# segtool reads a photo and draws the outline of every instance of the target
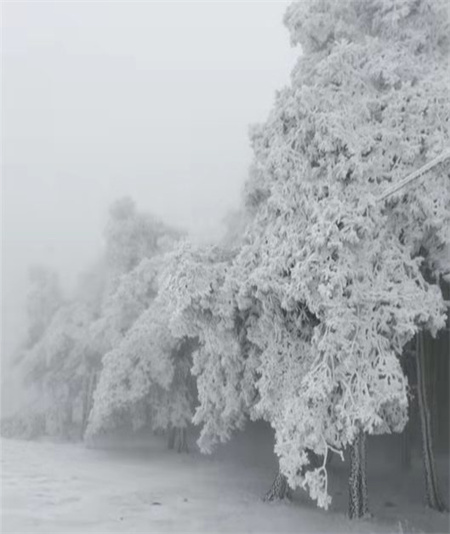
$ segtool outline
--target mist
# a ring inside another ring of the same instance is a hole
[[[193,532],[433,532],[449,531],[450,181],[449,10],[444,0],[156,1],[151,0],[33,1],[2,2],[2,296],[0,448],[2,470],[1,531],[6,533]]]
[[[99,256],[108,205],[118,197],[130,195],[142,211],[146,210],[170,224],[186,229],[192,236],[204,240],[219,235],[224,215],[237,206],[251,156],[247,132],[250,124],[264,120],[273,101],[275,90],[287,83],[295,56],[281,21],[287,2],[4,2],[3,11],[2,143],[3,147],[3,314],[2,364],[22,336],[28,265],[41,262],[58,270],[64,287],[69,293],[79,272]]]

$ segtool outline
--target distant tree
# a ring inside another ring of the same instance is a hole
[[[149,258],[171,246],[171,241],[175,242],[182,236],[181,232],[170,227],[159,221],[150,214],[143,212],[138,212],[132,199],[126,197],[116,201],[110,208],[108,221],[105,232],[107,265],[113,274],[119,275],[128,272],[139,264],[142,259]]]
[[[29,281],[30,285],[26,303],[26,317],[27,321],[25,338],[15,351],[13,363],[21,384],[25,405],[28,398],[32,398],[42,393],[44,369],[41,359],[36,354],[36,349],[57,312],[64,304],[57,274],[46,266],[36,265],[29,268]],[[40,423],[35,425],[33,421],[34,416],[26,417],[27,423],[21,425],[22,429],[19,433],[28,433],[26,427],[31,426],[35,427],[29,434],[35,435],[39,426],[43,428]],[[42,420],[43,416],[35,410],[35,417]],[[22,415],[13,415],[13,419]]]
[[[105,231],[106,247],[101,292],[97,301],[97,319],[91,327],[88,337],[91,351],[101,357],[115,346],[156,295],[157,278],[161,265],[163,254],[171,250],[181,237],[182,233],[153,218],[150,214],[137,212],[133,201],[128,198],[117,200],[110,208],[110,217]]]
[[[162,255],[171,250],[182,236],[181,232],[159,221],[147,213],[137,211],[133,201],[127,197],[114,202],[110,209],[108,222],[105,231],[105,258],[99,269],[101,276],[97,281],[94,270],[89,275],[90,282],[94,283],[97,296],[96,303],[96,318],[89,327],[85,339],[85,354],[89,370],[84,387],[85,393],[84,424],[85,430],[93,403],[93,395],[101,373],[103,357],[119,345],[128,330],[147,307],[156,295],[157,277]]]
[[[103,432],[130,421],[134,429],[147,424],[155,430],[162,429],[169,432],[169,446],[174,446],[176,439],[179,452],[187,450],[186,428],[191,421],[195,391],[194,384],[190,377],[191,357],[194,345],[193,340],[173,336],[169,328],[170,317],[173,312],[173,300],[170,292],[164,293],[153,285],[149,291],[139,291],[130,298],[130,284],[119,288],[120,296],[117,300],[123,310],[127,301],[134,304],[134,311],[139,300],[137,297],[149,299],[146,306],[141,307],[137,317],[118,342],[113,343],[111,350],[103,357],[103,367],[98,386],[94,396],[94,403],[87,430],[87,439],[93,438]],[[160,257],[158,279],[172,266],[174,259],[170,253]],[[143,268],[142,261],[135,271]]]
[[[77,279],[74,294],[74,299],[83,303],[92,310],[94,318],[100,317],[101,309],[105,298],[107,294],[107,268],[106,261],[104,256],[100,256],[98,259],[81,272]]]
[[[245,232],[249,215],[246,209],[242,207],[238,209],[228,212],[222,221],[224,226],[224,233],[222,238],[219,242],[219,246],[224,249],[238,249],[245,238]]]
[[[61,437],[74,437],[78,435],[81,422],[82,382],[85,372],[82,343],[86,330],[92,319],[89,309],[79,302],[65,304],[58,309],[40,339],[27,353],[22,363],[26,384],[30,387],[37,387],[37,395],[33,402],[39,404],[39,410],[45,420],[44,432],[50,435]]]
[[[28,302],[29,330],[24,349],[20,351],[21,370],[25,374],[28,390],[37,390],[39,413],[46,421],[47,432],[57,435],[66,434],[69,430],[84,433],[91,408],[94,391],[101,373],[103,356],[119,346],[126,333],[155,297],[160,258],[174,247],[182,233],[158,221],[148,214],[138,212],[130,199],[122,199],[112,205],[105,234],[106,244],[104,257],[81,276],[72,300],[64,303],[60,295],[56,275],[42,268],[33,269],[31,273],[32,287]]]
[[[55,313],[62,304],[63,300],[58,277],[56,273],[48,268],[40,265],[30,267],[29,272],[30,289],[27,298],[27,327],[28,329],[25,344],[25,348],[30,348],[39,341],[53,317]]]

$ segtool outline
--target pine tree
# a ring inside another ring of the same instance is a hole
[[[199,405],[194,420],[204,423],[200,443],[204,449],[242,425],[248,415],[265,418],[274,426],[280,467],[291,487],[305,487],[321,507],[329,506],[326,461],[330,453],[352,445],[354,461],[350,481],[349,515],[356,518],[367,512],[363,434],[402,431],[407,419],[407,382],[399,361],[404,347],[421,328],[435,333],[443,326],[445,309],[438,283],[424,278],[424,266],[433,264],[435,252],[448,242],[450,192],[444,165],[434,167],[426,179],[379,203],[386,189],[442,152],[449,142],[450,97],[445,79],[449,45],[448,14],[442,1],[404,0],[392,4],[379,0],[322,0],[298,2],[289,8],[285,19],[293,44],[301,44],[303,52],[292,74],[290,85],[278,93],[275,104],[266,122],[251,131],[254,160],[244,194],[250,222],[245,239],[230,267],[219,264],[210,269],[196,265],[198,287],[185,275],[196,296],[186,295],[186,322],[199,338],[201,348],[194,357],[194,372],[198,375]],[[243,352],[234,322],[237,315],[245,318],[245,338],[251,349]],[[310,451],[324,458],[323,465],[309,470]]]

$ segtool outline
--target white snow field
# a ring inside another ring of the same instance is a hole
[[[128,533],[189,532],[264,532],[331,533],[350,532],[359,533],[382,532],[446,532],[450,529],[448,515],[428,511],[422,504],[423,488],[419,465],[406,475],[397,467],[393,440],[383,454],[369,446],[369,496],[373,519],[350,522],[345,516],[347,496],[346,477],[348,467],[335,457],[330,468],[330,486],[333,497],[331,508],[326,512],[316,508],[304,492],[297,490],[292,503],[263,503],[260,497],[270,485],[276,470],[269,430],[262,425],[254,425],[211,456],[203,456],[195,449],[189,455],[166,451],[164,438],[152,436],[129,439],[121,438],[102,448],[88,448],[79,444],[2,440],[2,533],[46,533]],[[448,501],[448,477],[443,477],[445,495]],[[448,462],[443,459],[441,474],[448,469]]]

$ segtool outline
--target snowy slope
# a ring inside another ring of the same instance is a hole
[[[164,439],[153,437],[131,441],[119,440],[116,445],[101,449],[87,449],[82,445],[2,440],[2,533],[33,533],[91,533],[100,534],[114,532],[132,533],[181,532],[364,532],[448,532],[448,517],[425,510],[421,503],[421,483],[419,470],[413,472],[410,479],[392,478],[392,466],[377,467],[369,478],[369,497],[376,519],[351,523],[345,516],[346,496],[346,466],[335,459],[331,468],[331,481],[334,500],[329,512],[319,511],[304,493],[297,493],[293,503],[265,504],[259,497],[270,484],[277,466],[271,452],[270,431],[260,425],[239,436],[212,456],[206,458],[195,451],[188,455],[179,455],[165,450]],[[404,493],[409,488],[414,489],[405,497]]]

